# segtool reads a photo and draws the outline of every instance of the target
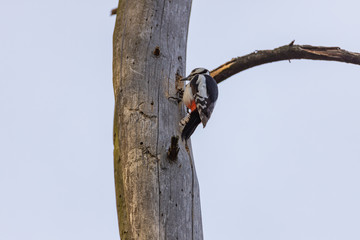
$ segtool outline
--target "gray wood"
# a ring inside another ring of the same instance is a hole
[[[176,75],[185,75],[186,46],[188,26],[191,4],[191,0],[120,0],[118,8],[113,40],[113,79],[115,99],[114,130],[114,163],[116,196],[120,235],[122,240],[131,239],[163,239],[176,240],[203,239],[202,230],[199,189],[190,143],[188,150],[183,142],[179,142],[180,151],[176,160],[172,161],[167,158],[167,153],[173,136],[180,136],[178,121],[185,115],[184,106],[168,98],[176,94]]]

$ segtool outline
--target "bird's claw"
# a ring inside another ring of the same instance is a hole
[[[182,99],[176,96],[171,96],[167,98],[170,99],[177,101],[177,103],[179,103],[183,100]]]
[[[188,114],[188,115],[184,117],[184,118],[180,120],[179,124],[180,126],[184,126],[189,122],[190,118],[190,114]]]
[[[178,104],[179,103],[181,102],[183,97],[184,91],[183,89],[178,89],[178,90],[175,96],[171,96],[167,98],[169,99],[176,100]]]
[[[181,100],[183,97],[184,93],[184,89],[178,89],[177,94],[177,95]]]

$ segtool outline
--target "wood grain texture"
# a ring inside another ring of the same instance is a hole
[[[293,40],[290,44],[271,50],[263,50],[254,52],[244,56],[235,58],[223,64],[210,72],[218,84],[233,75],[250,68],[264,64],[278,61],[296,59],[324,60],[329,61],[335,61],[355,64],[360,65],[360,54],[344,50],[338,47],[329,47],[305,45],[295,45]]]
[[[191,0],[173,0],[169,1],[149,0],[120,0],[118,8],[113,39],[113,80],[115,100],[114,129],[114,162],[116,197],[120,235],[122,240],[133,239],[145,240],[156,239],[177,239],[181,240],[202,239],[202,229],[199,190],[191,149],[186,150],[184,142],[179,141],[179,152],[175,161],[171,161],[167,158],[172,137],[180,135],[178,123],[185,114],[184,106],[168,98],[176,94],[176,76],[185,74],[186,45],[188,26],[191,4]]]

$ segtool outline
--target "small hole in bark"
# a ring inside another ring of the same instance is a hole
[[[154,105],[154,102],[152,100],[151,105]]]
[[[159,46],[156,46],[155,51],[154,49],[153,53],[156,57],[160,56],[160,50]]]
[[[143,145],[143,142],[140,142],[140,145]]]
[[[175,206],[177,207],[178,205],[176,202]]]
[[[180,56],[178,56],[178,61],[182,62],[180,61],[182,61],[182,57]]]

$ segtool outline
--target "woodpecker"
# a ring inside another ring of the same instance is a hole
[[[210,75],[209,71],[204,68],[195,68],[188,77],[181,79],[181,81],[190,81],[186,84],[182,99],[187,108],[192,112],[180,121],[180,125],[184,127],[181,136],[182,140],[187,140],[192,134],[200,123],[205,127],[212,113],[215,106],[218,95],[218,87],[216,82]]]

